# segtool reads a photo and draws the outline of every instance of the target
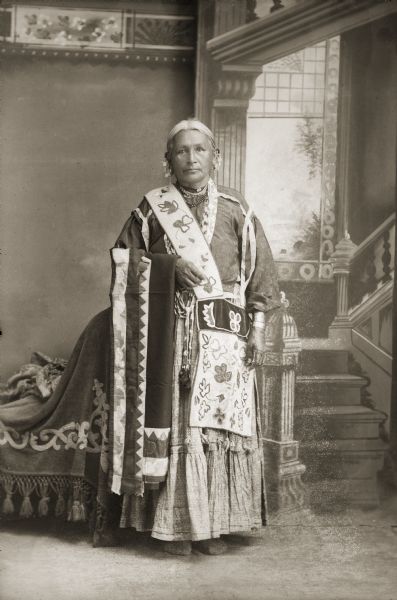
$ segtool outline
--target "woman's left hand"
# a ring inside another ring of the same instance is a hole
[[[256,327],[253,325],[250,331],[247,342],[247,350],[246,357],[245,361],[248,366],[263,366],[265,357],[265,329]]]

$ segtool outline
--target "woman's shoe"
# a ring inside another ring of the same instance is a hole
[[[201,553],[209,555],[219,555],[224,553],[227,551],[228,547],[224,540],[220,538],[211,538],[213,539],[202,540],[195,543],[195,548],[198,549]]]
[[[192,546],[190,541],[172,541],[170,542],[163,542],[163,550],[168,553],[173,555],[186,556],[191,554]]]

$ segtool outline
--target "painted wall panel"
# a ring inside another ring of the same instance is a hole
[[[21,59],[14,59],[2,65],[1,158],[1,237],[2,255],[0,316],[2,329],[1,368],[2,379],[10,375],[17,366],[28,361],[32,351],[39,350],[48,354],[67,357],[80,331],[90,317],[108,305],[110,267],[109,250],[130,213],[146,191],[163,183],[162,162],[166,135],[177,120],[192,114],[194,89],[192,67],[187,65],[151,67],[97,64]]]

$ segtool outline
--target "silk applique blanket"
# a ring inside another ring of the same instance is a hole
[[[129,249],[114,248],[112,252],[113,272],[111,296],[112,302],[112,348],[110,382],[111,416],[111,490],[116,493],[131,493],[142,495],[145,487],[156,487],[165,479],[168,469],[168,458],[172,403],[172,380],[174,324],[175,266],[178,257],[160,254],[145,253]]]

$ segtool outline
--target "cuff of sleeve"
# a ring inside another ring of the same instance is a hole
[[[280,299],[276,299],[271,296],[273,295],[266,295],[252,292],[247,295],[247,302],[246,307],[248,312],[261,312],[268,313],[269,311],[273,311],[281,306]]]

